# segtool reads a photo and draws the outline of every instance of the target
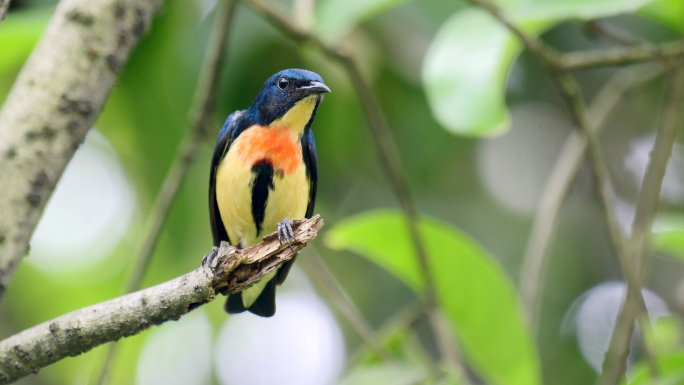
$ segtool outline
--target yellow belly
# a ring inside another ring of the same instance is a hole
[[[299,102],[280,118],[267,127],[255,125],[242,132],[231,146],[217,170],[216,177],[216,196],[221,218],[232,245],[250,246],[260,242],[263,236],[276,231],[278,223],[285,218],[293,219],[301,219],[305,217],[309,201],[310,185],[306,175],[306,167],[303,162],[300,139],[316,105],[316,98],[309,97]],[[252,214],[252,189],[256,174],[251,170],[254,164],[265,159],[273,166],[272,188],[268,188],[268,194],[260,233],[257,233],[257,227]],[[260,295],[265,286],[277,273],[273,272],[241,293],[242,303],[245,308],[251,307]]]
[[[269,190],[265,212],[260,234],[256,234],[256,226],[252,214],[252,186],[255,176],[251,169],[251,165],[245,165],[241,159],[236,155],[240,146],[240,137],[233,144],[218,168],[216,178],[216,192],[217,202],[223,223],[232,244],[241,244],[245,247],[261,242],[261,237],[277,230],[277,225],[283,218],[300,219],[305,217],[308,204],[310,187],[306,175],[306,168],[302,161],[294,171],[288,174],[276,172],[273,178],[273,184],[274,188]]]
[[[306,169],[303,162],[293,174],[286,174],[281,177],[277,176],[274,177],[274,189],[269,192],[264,219],[261,237],[277,230],[277,225],[283,218],[296,219],[302,219],[305,217],[309,199],[309,192],[310,186],[306,176]]]

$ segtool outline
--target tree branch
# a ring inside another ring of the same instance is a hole
[[[0,293],[0,299],[23,255],[28,252],[30,238],[49,198],[65,168],[99,115],[123,65],[161,7],[162,0],[65,0],[59,3],[41,39],[20,73],[0,113],[0,157],[2,164],[0,190]]]
[[[648,240],[660,195],[662,183],[667,165],[678,130],[681,126],[678,115],[682,105],[682,94],[684,87],[684,69],[678,68],[675,74],[670,88],[664,122],[658,131],[647,170],[642,183],[636,207],[635,216],[632,227],[632,235],[630,240],[629,259],[637,269],[645,270],[650,254],[648,247]],[[634,327],[634,319],[641,311],[637,305],[636,293],[631,292],[628,287],[627,297],[621,309],[604,363],[602,376],[600,380],[600,384],[617,384],[624,374],[626,367],[626,361],[629,354],[629,346]],[[638,318],[643,329],[645,323],[650,321],[647,313],[646,315]],[[655,364],[650,366],[655,369]]]
[[[561,55],[558,59],[558,63],[561,68],[565,70],[572,70],[621,65],[638,63],[639,62],[657,60],[671,60],[675,59],[680,60],[684,55],[684,43],[680,41],[657,45],[651,44],[641,44],[628,47],[621,47],[611,48],[594,51],[585,51],[566,53]]]
[[[523,259],[519,284],[522,298],[525,304],[533,331],[538,331],[541,294],[544,286],[544,279],[547,269],[549,248],[552,243],[561,210],[582,164],[587,146],[586,136],[577,131],[571,131],[565,142],[543,191],[535,216]],[[621,71],[609,79],[595,98],[588,110],[590,128],[597,136],[604,126],[604,122],[623,95],[630,89],[646,82],[663,73],[662,66],[654,65],[648,68],[630,68]]]
[[[323,262],[320,255],[313,246],[308,249],[308,256],[302,260],[306,269],[318,282],[322,286],[328,291],[334,305],[344,316],[347,320],[349,324],[361,339],[365,345],[375,353],[381,359],[386,362],[390,362],[394,360],[393,356],[379,340],[375,332],[371,326],[366,320],[345,291],[337,281],[334,276]]]
[[[648,260],[651,254],[646,250],[654,218],[656,213],[663,181],[668,163],[678,131],[682,128],[681,113],[682,103],[684,88],[684,68],[680,66],[673,74],[663,123],[657,133],[655,142],[650,155],[650,161],[643,180],[636,206],[635,215],[632,228],[631,241],[631,247],[637,270],[646,269]]]
[[[215,299],[217,293],[228,294],[243,290],[290,259],[309,242],[316,237],[324,223],[319,214],[310,219],[293,221],[293,228],[296,241],[292,242],[293,251],[285,244],[279,243],[276,232],[266,236],[261,243],[245,249],[238,249],[223,242],[217,256],[209,266],[203,266],[187,274],[156,286],[75,311],[33,327],[0,342],[0,384],[8,384],[69,356],[76,356],[102,344],[139,333],[153,325],[158,325],[170,320],[177,320],[191,310]]]
[[[421,302],[408,306],[402,309],[381,327],[377,334],[379,337],[380,342],[383,346],[387,345],[404,334],[410,333],[415,326],[426,317],[431,309],[427,304],[421,301]],[[363,345],[350,355],[349,366],[356,366],[369,359],[372,352],[367,345]],[[439,368],[434,368],[432,372],[438,372]]]
[[[640,37],[636,36],[617,28],[615,28],[609,25],[602,20],[590,20],[584,23],[584,26],[592,36],[592,37],[601,39],[608,42],[626,47],[628,47],[646,43],[648,41]]]
[[[578,83],[560,64],[557,55],[553,49],[544,45],[538,38],[528,35],[512,23],[495,7],[487,0],[469,0],[473,3],[485,9],[509,28],[512,33],[518,36],[528,50],[549,72],[551,77],[570,110],[576,124],[586,139],[596,188],[606,221],[610,237],[623,270],[624,276],[628,286],[628,299],[630,303],[634,301],[634,307],[639,314],[645,311],[645,305],[635,264],[629,258],[626,241],[619,228],[615,211],[615,194],[601,150],[598,138],[588,124],[585,101]],[[644,321],[641,325],[642,330],[647,331],[650,327],[650,323]]]

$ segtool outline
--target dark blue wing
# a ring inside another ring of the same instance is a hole
[[[306,218],[311,218],[313,215],[316,198],[317,188],[318,170],[317,155],[313,132],[309,129],[302,141],[304,163],[305,163],[310,186],[309,199],[306,214]]]
[[[236,111],[229,116],[219,134],[212,158],[211,167],[209,193],[209,200],[210,222],[212,233],[214,246],[219,246],[221,241],[225,241],[231,243],[221,217],[216,198],[216,173],[219,165],[232,144],[241,132],[247,127],[251,125],[247,114],[243,111]]]

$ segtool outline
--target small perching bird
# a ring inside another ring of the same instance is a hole
[[[311,128],[322,94],[330,91],[318,74],[300,69],[289,69],[277,73],[267,80],[250,108],[232,113],[227,119],[219,135],[212,158],[210,179],[209,198],[210,217],[214,247],[212,253],[205,256],[205,260],[214,257],[222,240],[238,247],[246,247],[259,243],[264,235],[277,231],[280,240],[289,243],[294,236],[291,225],[291,219],[311,218],[316,198],[318,170],[316,149]],[[291,258],[276,271],[267,275],[254,285],[240,292],[229,295],[224,309],[231,314],[247,310],[260,316],[269,317],[275,313],[275,287],[284,281],[295,259]]]

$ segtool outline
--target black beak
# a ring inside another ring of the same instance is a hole
[[[309,85],[305,86],[299,87],[299,90],[302,90],[305,94],[309,95],[310,94],[317,94],[328,93],[332,91],[323,83],[318,81],[311,81]]]

